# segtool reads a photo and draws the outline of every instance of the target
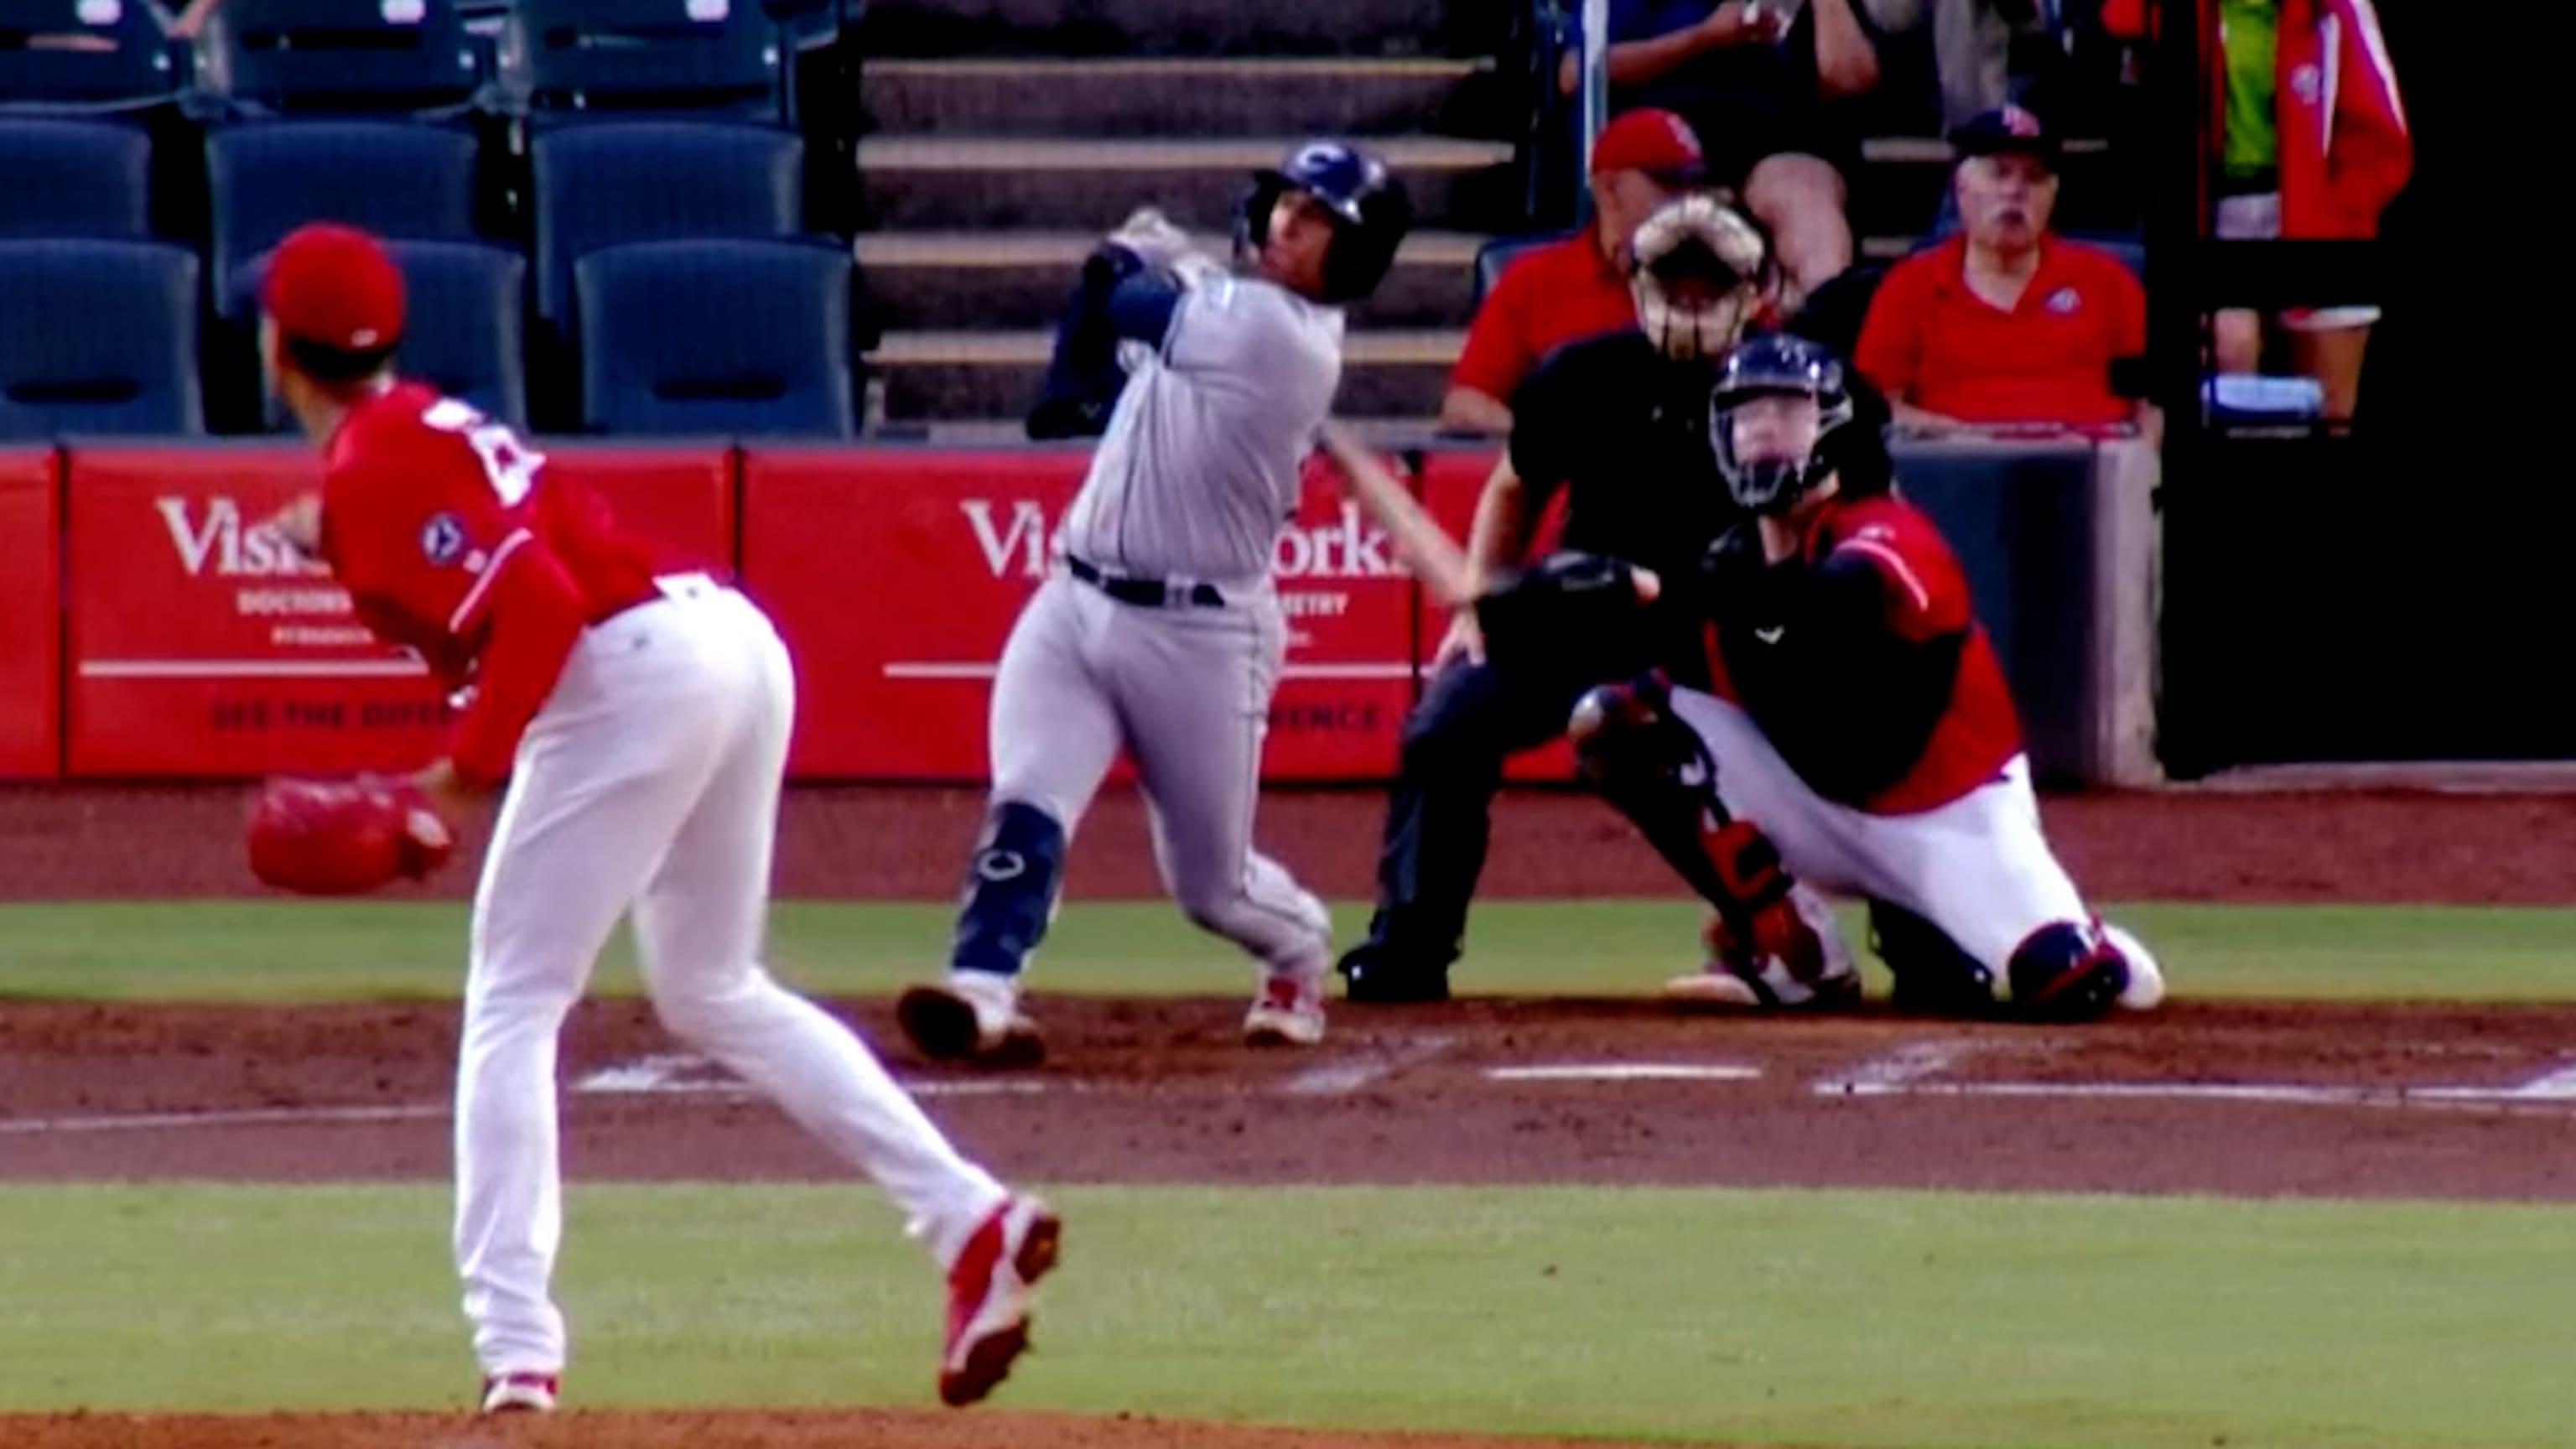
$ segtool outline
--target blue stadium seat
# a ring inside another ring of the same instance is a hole
[[[483,413],[524,430],[529,422],[523,320],[526,262],[519,254],[485,244],[394,240],[385,246],[405,279],[407,322],[396,365],[401,375],[430,382],[446,394],[471,402]],[[242,270],[230,311],[244,316],[253,311],[268,258],[264,255]],[[272,432],[289,426],[282,400],[264,398],[264,417]]]
[[[142,2],[102,5],[86,0],[0,0],[0,110],[19,112],[106,111],[147,106],[172,99],[179,89],[179,73],[158,22]]]
[[[1492,238],[1481,245],[1476,256],[1473,305],[1480,307],[1511,262],[1528,253],[1568,238],[1577,232],[1568,230],[1539,235]]]
[[[64,434],[195,435],[204,431],[197,367],[198,261],[181,248],[138,242],[31,240],[0,242],[0,333],[0,439],[44,439]]]
[[[427,113],[460,110],[475,98],[484,80],[474,38],[467,34],[454,0],[410,0],[410,4],[352,4],[347,0],[226,0],[214,11],[195,51],[200,87],[248,109]]]
[[[534,112],[713,111],[742,116],[778,116],[784,72],[780,32],[756,0],[521,0],[511,12],[500,53],[505,84]]]
[[[144,239],[150,235],[151,143],[144,129],[113,124],[52,119],[0,117],[0,198],[0,238],[81,237]]]
[[[476,241],[477,143],[468,133],[423,124],[358,120],[303,120],[243,124],[219,129],[206,138],[213,217],[211,262],[220,300],[234,297],[239,269],[307,221],[328,220],[364,227],[389,240]]]
[[[538,136],[531,144],[538,314],[567,335],[575,329],[571,314],[573,268],[584,254],[606,246],[690,237],[785,238],[800,235],[803,222],[803,146],[800,137],[762,127],[666,121],[641,121],[565,128]]]
[[[851,324],[852,262],[842,247],[739,240],[680,240],[608,248],[583,257],[576,270],[580,297],[584,425],[591,430],[625,434],[855,437],[857,428]]]

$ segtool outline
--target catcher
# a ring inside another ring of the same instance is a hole
[[[1527,557],[1553,498],[1567,499],[1562,539],[1568,550],[1637,561],[1686,593],[1692,562],[1740,516],[1710,460],[1706,402],[1722,358],[1744,333],[1776,326],[1780,277],[1765,233],[1747,214],[1707,195],[1684,195],[1648,215],[1628,247],[1637,326],[1560,347],[1515,391],[1509,452],[1478,500],[1468,550],[1476,565],[1468,593],[1499,582]],[[1460,609],[1435,657],[1423,698],[1407,722],[1382,834],[1377,907],[1368,932],[1339,962],[1353,1003],[1444,1000],[1489,842],[1489,809],[1508,758],[1563,736],[1571,707],[1587,688],[1658,666],[1694,678],[1698,666],[1697,617],[1687,598],[1672,598],[1620,631],[1584,627],[1579,609],[1551,622],[1563,600],[1543,585],[1512,593],[1500,607],[1522,625],[1508,641],[1488,635],[1479,610]],[[1884,461],[1856,456],[1846,466],[1854,487],[1883,486]]]
[[[2160,967],[2139,941],[2091,913],[2044,839],[2011,699],[1955,558],[1929,519],[1896,497],[1847,496],[1830,446],[1855,420],[1841,362],[1815,343],[1778,335],[1746,341],[1723,363],[1710,405],[1709,444],[1730,496],[1748,515],[1709,551],[1689,592],[1706,624],[1706,686],[1681,685],[1657,670],[1585,693],[1570,727],[1585,773],[1716,911],[1708,968],[1670,983],[1667,994],[1686,1001],[1750,1007],[1831,1007],[1858,999],[1851,954],[1810,888],[1872,900],[1878,951],[1894,975],[1901,1007],[1971,1016],[2002,1012],[2026,1020],[2077,1021],[2158,1004],[2164,990]],[[1589,600],[1589,627],[1636,629],[1640,601],[1681,592],[1618,561],[1596,559],[1534,579],[1479,606],[1497,643],[1531,616],[1531,592]]]

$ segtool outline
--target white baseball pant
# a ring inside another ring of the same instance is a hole
[[[568,1354],[564,1320],[549,1291],[561,1230],[556,1051],[561,1027],[618,918],[632,906],[642,972],[661,1021],[677,1036],[737,1073],[848,1162],[877,1180],[944,1265],[1005,1194],[993,1177],[961,1156],[847,1027],[774,981],[759,962],[777,813],[794,707],[793,663],[769,621],[746,597],[696,574],[663,580],[664,595],[587,630],[522,742],[477,891],[457,1084],[455,1251],[477,1355],[487,1373],[559,1372]]]

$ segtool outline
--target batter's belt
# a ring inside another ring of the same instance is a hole
[[[1068,554],[1066,560],[1069,570],[1076,579],[1097,588],[1120,602],[1143,607],[1190,607],[1225,608],[1228,602],[1220,590],[1208,583],[1173,583],[1160,580],[1109,575],[1080,557]]]

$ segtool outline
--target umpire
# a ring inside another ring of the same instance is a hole
[[[1532,627],[1506,656],[1489,656],[1473,610],[1461,610],[1435,657],[1429,688],[1407,721],[1380,849],[1378,903],[1367,937],[1339,961],[1349,1000],[1368,1004],[1446,1000],[1449,968],[1462,952],[1467,910],[1488,849],[1490,808],[1506,759],[1562,736],[1574,704],[1588,688],[1660,666],[1679,682],[1704,684],[1706,670],[1690,585],[1710,544],[1739,519],[1706,441],[1717,364],[1748,327],[1774,328],[1781,276],[1759,224],[1721,200],[1695,193],[1665,205],[1640,225],[1630,251],[1637,326],[1560,347],[1514,391],[1510,443],[1478,502],[1467,553],[1480,590],[1508,586],[1556,492],[1567,492],[1562,550],[1642,564],[1667,581],[1644,630],[1625,638]],[[1850,459],[1847,476],[1860,486],[1886,486],[1881,454]],[[1884,403],[1871,398],[1862,421],[1884,419]],[[1874,447],[1878,427],[1847,429]]]

